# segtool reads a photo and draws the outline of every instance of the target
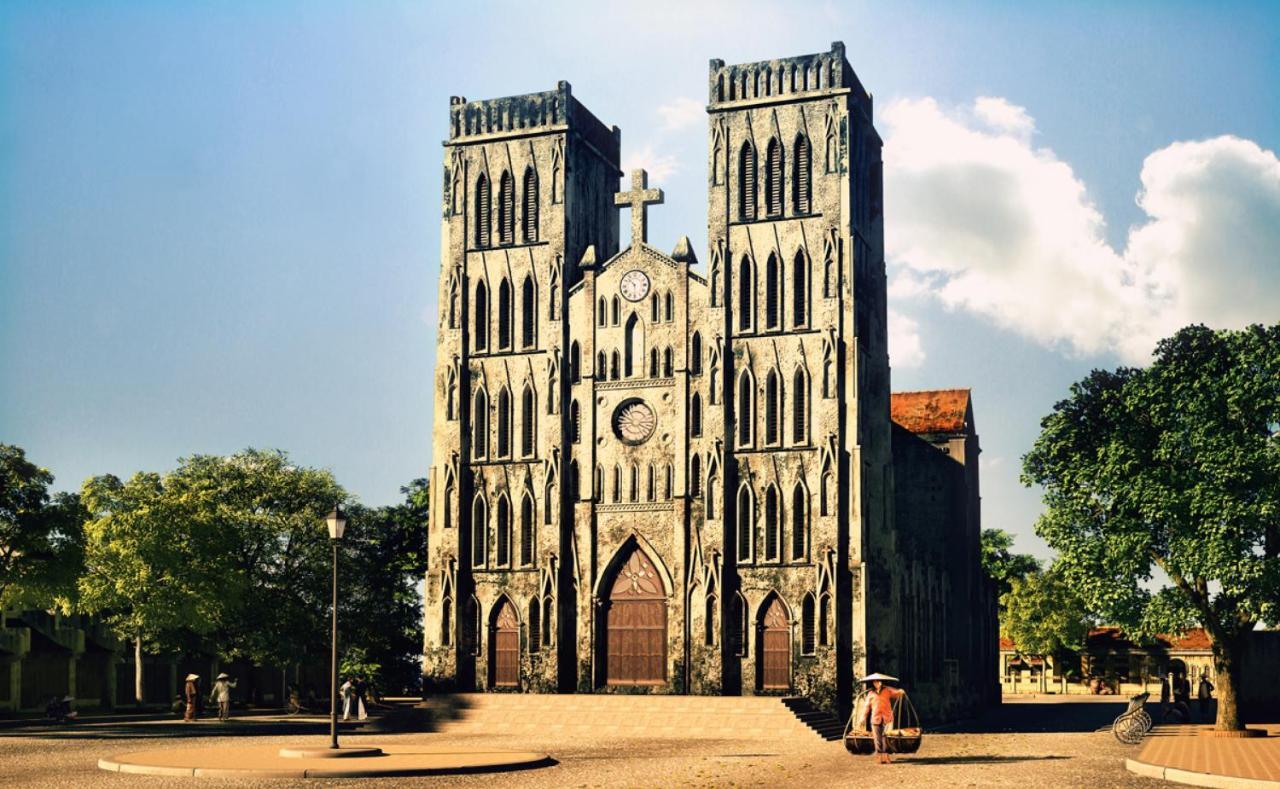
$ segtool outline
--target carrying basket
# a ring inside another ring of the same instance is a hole
[[[894,754],[910,754],[919,751],[923,732],[919,717],[906,692],[893,701],[893,727],[885,730],[886,752]],[[874,736],[868,727],[870,706],[873,700],[873,693],[864,689],[855,700],[853,711],[845,728],[844,745],[851,754],[869,755],[875,752]]]

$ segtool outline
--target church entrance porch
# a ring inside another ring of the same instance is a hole
[[[766,603],[760,616],[759,664],[760,668],[759,686],[765,690],[785,690],[791,688],[791,656],[792,650],[790,621],[784,605],[778,596],[772,596]]]
[[[667,603],[661,580],[652,562],[639,547],[633,544],[629,548],[629,555],[621,562],[603,609],[605,624],[602,647],[605,654],[606,685],[658,685],[666,682]]]
[[[509,600],[503,598],[493,615],[490,643],[494,687],[518,687],[520,668],[519,633],[519,623],[514,607]]]

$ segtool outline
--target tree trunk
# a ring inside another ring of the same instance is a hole
[[[1243,637],[1214,639],[1212,646],[1216,677],[1217,709],[1215,729],[1225,731],[1241,730],[1245,728],[1239,710],[1239,693],[1241,688],[1240,653]]]
[[[143,657],[141,641],[140,636],[135,639],[135,701],[138,706],[142,706],[144,702]]]

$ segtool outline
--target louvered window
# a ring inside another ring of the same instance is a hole
[[[526,493],[522,500],[520,530],[520,564],[525,567],[534,564],[534,503],[532,497]],[[532,606],[532,610],[537,611],[536,603]],[[538,643],[534,637],[531,643]]]
[[[531,277],[525,277],[522,286],[522,347],[529,348],[534,346],[536,341],[536,302],[535,289]]]
[[[778,376],[775,371],[770,371],[766,380],[765,415],[765,443],[770,444],[776,444],[780,442],[779,417],[779,401],[780,397]]]
[[[812,594],[805,594],[802,606],[802,654],[813,654],[815,645],[815,604]]]
[[[780,327],[780,266],[776,255],[772,254],[767,258],[765,277],[766,281],[765,316],[765,328],[770,329],[776,329]]]
[[[497,406],[497,457],[509,457],[511,453],[511,419],[512,413],[510,392],[506,389],[502,389],[499,394]]]
[[[792,441],[796,444],[802,444],[806,442],[808,436],[807,431],[807,419],[808,393],[807,378],[803,370],[797,369],[795,373],[791,398],[793,406],[793,434]]]
[[[754,149],[749,142],[744,142],[740,152],[739,171],[739,218],[744,221],[750,221],[756,219],[756,155]]]
[[[690,412],[690,433],[692,437],[698,437],[702,435],[702,403],[700,394],[695,393],[691,401]]]
[[[806,214],[811,212],[811,151],[809,142],[804,135],[798,135],[796,139],[793,154],[794,159],[793,172],[793,189],[794,211],[799,214]]]
[[[771,485],[765,492],[765,535],[764,554],[767,561],[778,560],[778,548],[780,533],[780,518],[778,496],[776,488]]]
[[[766,195],[768,216],[781,216],[783,208],[783,192],[782,188],[783,172],[783,154],[782,147],[776,139],[771,139],[767,148]]]
[[[500,182],[499,205],[498,209],[499,239],[501,244],[506,245],[512,244],[514,240],[514,187],[512,178],[509,172],[503,172]]]
[[[486,175],[481,174],[477,182],[475,205],[475,229],[474,234],[476,247],[488,247],[490,243],[491,213],[491,204],[490,185]]]
[[[511,562],[511,530],[510,507],[507,498],[503,497],[498,500],[496,519],[496,563],[500,566],[509,566]]]
[[[803,251],[797,251],[793,264],[793,279],[792,286],[793,308],[793,324],[798,327],[806,325],[807,321],[807,309],[808,263]]]
[[[524,176],[523,215],[524,224],[523,229],[525,243],[537,241],[538,235],[539,207],[538,198],[537,179],[534,171],[531,167],[526,169]]]
[[[526,457],[532,456],[535,452],[536,414],[536,399],[532,388],[527,387],[522,394],[521,454]]]
[[[807,523],[807,499],[806,490],[801,484],[797,483],[793,490],[793,494],[791,506],[792,510],[792,559],[803,559],[805,555]]]
[[[507,280],[503,279],[500,283],[498,291],[498,347],[503,350],[510,349],[512,338],[512,299],[511,286]]]

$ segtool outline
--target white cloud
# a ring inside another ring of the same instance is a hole
[[[1228,136],[1197,142],[1176,143],[1151,154],[1143,164],[1138,202],[1150,219],[1129,231],[1126,248],[1119,252],[1104,241],[1105,221],[1072,169],[1049,149],[1031,144],[1036,124],[1026,110],[999,98],[983,97],[970,106],[945,110],[931,98],[893,102],[884,111],[886,174],[886,243],[895,274],[889,291],[898,299],[932,294],[951,307],[969,310],[1038,342],[1082,355],[1113,351],[1132,363],[1147,360],[1156,340],[1193,321],[1226,328],[1276,319],[1280,271],[1273,258],[1280,247],[1280,159],[1252,142]]]
[[[666,131],[673,131],[700,124],[705,122],[706,110],[702,103],[687,97],[679,97],[669,103],[659,106],[657,110],[662,119],[661,130]]]
[[[625,156],[622,165],[622,170],[628,176],[633,169],[645,169],[648,173],[650,185],[659,185],[681,169],[679,161],[674,155],[659,153],[652,144],[647,144]]]
[[[918,321],[890,308],[887,315],[888,331],[888,348],[891,366],[896,369],[917,368],[923,366],[925,355],[919,333]]]

